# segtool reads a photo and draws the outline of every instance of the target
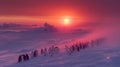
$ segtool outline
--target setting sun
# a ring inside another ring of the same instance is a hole
[[[70,24],[70,20],[67,18],[65,18],[64,21],[64,25],[69,25]]]

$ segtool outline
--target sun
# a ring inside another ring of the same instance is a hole
[[[69,25],[70,23],[70,19],[69,18],[65,18],[64,21],[64,25]]]

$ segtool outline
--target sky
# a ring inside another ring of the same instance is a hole
[[[97,20],[102,19],[108,17],[117,17],[115,16],[119,17],[120,15],[120,0],[0,0],[0,22],[21,22],[28,23],[32,22],[36,23],[45,22],[53,22],[57,24],[56,22],[61,22],[61,18],[62,19],[66,17],[69,17],[71,19],[75,22],[82,22],[86,20]]]

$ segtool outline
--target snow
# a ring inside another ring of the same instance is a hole
[[[62,33],[58,32],[54,33],[42,33],[37,31],[15,32],[1,32],[0,35],[0,67],[119,67],[120,65],[120,46],[119,37],[120,31],[116,30],[119,28],[119,25],[108,24],[106,28],[106,25],[97,25],[95,29],[93,26],[86,31],[88,32],[80,32],[79,30],[66,33]],[[59,52],[61,53],[56,54],[53,56],[43,56],[39,54],[39,56],[37,57],[31,57],[30,60],[24,62],[18,63],[17,64],[18,59],[18,55],[26,53],[30,54],[32,50],[38,49],[38,52],[41,48],[53,46],[51,45],[59,46],[61,51]],[[75,52],[71,55],[68,55],[65,50],[64,47],[66,45],[70,45],[79,41],[88,41],[97,39],[98,38],[105,38],[105,41],[102,43],[96,46],[87,48],[88,49],[82,50],[79,52]]]

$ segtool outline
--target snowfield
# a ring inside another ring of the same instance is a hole
[[[91,27],[85,27],[90,29],[81,32],[81,30],[80,30],[64,33],[56,32],[58,33],[42,33],[38,31],[14,32],[0,32],[0,67],[120,67],[120,37],[119,25],[113,24],[105,25],[107,24],[101,24],[97,26],[91,25]],[[31,57],[30,60],[23,62],[18,63],[18,56],[21,54],[27,53],[30,54],[31,52],[32,51],[37,49],[38,51],[42,48],[47,47],[53,46],[51,45],[59,46],[60,48],[60,53],[56,54],[53,56],[43,56],[39,53],[40,54],[36,57]],[[67,54],[64,47],[65,45],[69,45],[68,46],[79,41],[83,42],[97,39],[98,38],[105,38],[105,41],[104,41],[98,45],[93,47],[89,47],[83,50],[80,50],[80,52],[75,52],[70,55]]]

